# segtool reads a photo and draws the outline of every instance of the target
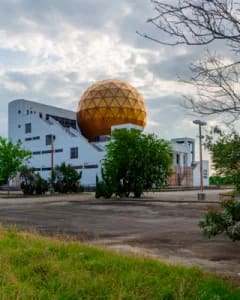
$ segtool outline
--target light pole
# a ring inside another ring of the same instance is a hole
[[[205,198],[205,194],[203,192],[203,171],[202,154],[202,137],[203,139],[202,132],[202,126],[204,126],[208,123],[207,122],[200,120],[194,120],[193,123],[199,126],[199,147],[200,165],[200,193],[198,193],[198,200],[204,200]]]

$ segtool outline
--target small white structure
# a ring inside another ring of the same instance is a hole
[[[101,172],[101,162],[105,154],[105,145],[107,137],[100,138],[98,142],[89,142],[82,134],[77,124],[75,112],[22,99],[18,99],[9,103],[8,114],[8,137],[15,143],[20,139],[24,148],[30,150],[32,154],[29,164],[44,178],[49,178],[53,167],[64,162],[71,165],[76,169],[82,172],[81,184],[85,186],[95,186],[96,175],[100,176]],[[174,151],[174,166],[178,173],[177,185],[186,185],[186,168],[191,168],[195,166],[193,170],[193,178],[190,183],[195,186],[199,186],[199,174],[198,165],[195,161],[195,143],[193,139],[189,138],[178,138],[171,141]],[[114,126],[111,128],[136,128],[140,130],[143,128],[129,123],[124,125]],[[204,185],[208,185],[208,165],[206,161],[204,163]]]

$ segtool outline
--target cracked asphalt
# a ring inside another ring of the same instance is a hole
[[[197,191],[176,192],[147,193],[140,199],[95,199],[93,194],[89,193],[74,195],[66,195],[42,197],[23,198],[16,194],[11,194],[9,198],[5,194],[0,194],[0,222],[4,225],[16,225],[19,229],[30,230],[35,230],[45,235],[65,237],[80,240],[92,244],[110,248],[122,253],[130,252],[139,255],[146,255],[172,263],[179,263],[187,265],[197,265],[211,271],[240,278],[240,242],[232,242],[222,235],[209,240],[204,237],[198,226],[200,221],[209,205],[219,208],[219,199],[218,194],[223,191],[206,191],[206,201],[197,201]]]

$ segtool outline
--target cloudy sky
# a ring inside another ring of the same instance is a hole
[[[159,137],[168,138],[187,136],[196,138],[197,128],[191,123],[195,117],[181,107],[182,95],[193,92],[189,88],[178,82],[178,75],[187,76],[189,63],[197,59],[201,51],[196,48],[173,47],[161,46],[137,35],[136,31],[159,34],[146,20],[154,15],[153,8],[149,0],[123,0],[119,1],[103,0],[43,0],[39,1],[27,0],[0,0],[0,135],[7,136],[7,110],[8,104],[12,99],[22,98],[62,107],[67,109],[76,110],[77,104],[81,95],[86,88],[97,80],[110,79],[119,79],[127,81],[136,87],[142,94],[145,100],[148,116],[147,132],[155,132]],[[215,120],[209,120],[212,125]]]

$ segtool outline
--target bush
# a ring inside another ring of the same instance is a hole
[[[98,198],[103,197],[107,198],[111,198],[111,197],[113,193],[113,191],[110,184],[109,186],[106,181],[99,181],[99,179],[97,175],[96,176],[96,184],[95,197]]]
[[[218,211],[213,209],[214,208],[209,209],[203,220],[198,224],[203,231],[204,235],[210,238],[219,234],[224,233],[233,241],[240,240],[240,202],[236,200],[228,200],[222,202],[221,207],[222,205],[222,211]]]
[[[232,185],[234,184],[234,180],[233,180],[232,176],[210,176],[209,179],[209,183],[213,185]]]
[[[55,191],[61,193],[78,192],[81,190],[80,185],[81,172],[79,173],[70,165],[65,165],[67,164],[63,163],[62,164],[56,167],[53,175],[52,182]]]
[[[44,179],[38,174],[34,173],[34,169],[26,166],[23,166],[20,173],[21,183],[20,185],[22,190],[25,195],[41,194],[45,194],[47,192],[48,188],[48,182]]]

